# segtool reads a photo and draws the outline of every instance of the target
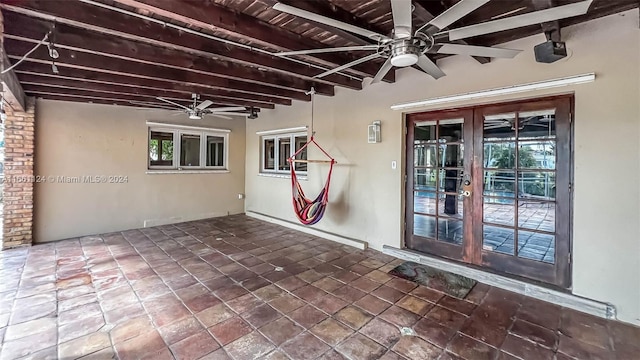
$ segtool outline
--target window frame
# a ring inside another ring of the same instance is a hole
[[[287,157],[288,158],[292,156],[297,151],[295,140],[298,137],[306,137],[307,142],[309,138],[308,131],[297,131],[295,132],[285,132],[261,135],[260,138],[260,174],[275,175],[290,175],[291,169],[283,170],[278,169],[281,165],[279,159],[280,143],[280,139],[288,139],[290,144],[290,152]],[[273,169],[265,169],[266,144],[267,140],[273,140],[274,153],[273,156],[274,161],[273,165]],[[307,176],[307,170],[296,170],[296,173],[302,176]]]
[[[169,170],[184,171],[196,170],[199,171],[228,171],[229,163],[229,130],[203,128],[164,124],[148,124],[147,159],[147,172],[160,172]],[[151,165],[150,143],[152,132],[158,132],[171,133],[173,138],[173,157],[171,166],[161,165]],[[194,135],[199,136],[200,140],[199,149],[199,166],[180,166],[182,146],[181,148],[181,135]],[[207,166],[207,136],[219,137],[223,139],[223,166]]]

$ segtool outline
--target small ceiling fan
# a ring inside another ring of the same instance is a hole
[[[309,20],[338,28],[377,41],[377,44],[283,52],[275,54],[280,56],[305,55],[319,53],[349,51],[374,51],[376,52],[349,63],[324,72],[314,77],[320,78],[376,58],[383,58],[387,59],[373,79],[372,84],[378,82],[394,67],[405,67],[415,65],[436,79],[446,75],[426,54],[445,54],[500,58],[514,58],[521,50],[458,44],[449,42],[511,29],[533,25],[585,14],[593,0],[587,0],[523,14],[498,19],[450,30],[444,29],[491,0],[462,0],[413,32],[412,25],[412,7],[411,0],[390,0],[394,26],[391,37],[281,3],[274,4],[274,9]]]
[[[192,105],[186,106],[178,103],[161,97],[155,97],[159,100],[179,108],[176,110],[189,114],[189,119],[196,120],[201,120],[204,115],[209,115],[220,118],[231,119],[228,115],[241,116],[251,116],[254,112],[248,113],[240,112],[248,110],[242,106],[229,107],[209,108],[213,103],[211,100],[204,100],[198,104],[199,96],[198,94],[193,93],[191,97],[193,101]],[[167,109],[165,106],[153,106],[158,108]]]
[[[483,125],[484,130],[488,130],[506,128],[513,130],[515,130],[516,119],[515,116],[499,116],[489,116],[485,117],[484,126]],[[551,118],[547,115],[534,115],[518,119],[518,130],[523,130],[525,126],[534,127],[541,127],[546,129],[550,129],[551,123],[555,118]]]

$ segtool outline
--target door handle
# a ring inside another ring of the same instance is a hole
[[[472,193],[472,185],[471,176],[468,174],[464,174],[463,177],[461,195],[465,197],[470,197]]]

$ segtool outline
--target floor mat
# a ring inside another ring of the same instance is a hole
[[[388,272],[389,274],[412,281],[417,283],[443,292],[449,295],[457,298],[464,299],[471,289],[476,285],[477,281],[463,276],[440,270],[422,264],[406,261]]]

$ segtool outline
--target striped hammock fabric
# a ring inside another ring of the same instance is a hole
[[[293,204],[296,215],[300,222],[305,225],[313,225],[320,221],[326,209],[328,202],[329,189],[332,172],[335,160],[328,155],[312,138],[305,144],[288,160],[290,164],[292,185]],[[324,186],[317,197],[312,200],[306,197],[295,173],[295,164],[292,160],[311,143],[314,143],[326,155],[331,159],[329,172]]]

